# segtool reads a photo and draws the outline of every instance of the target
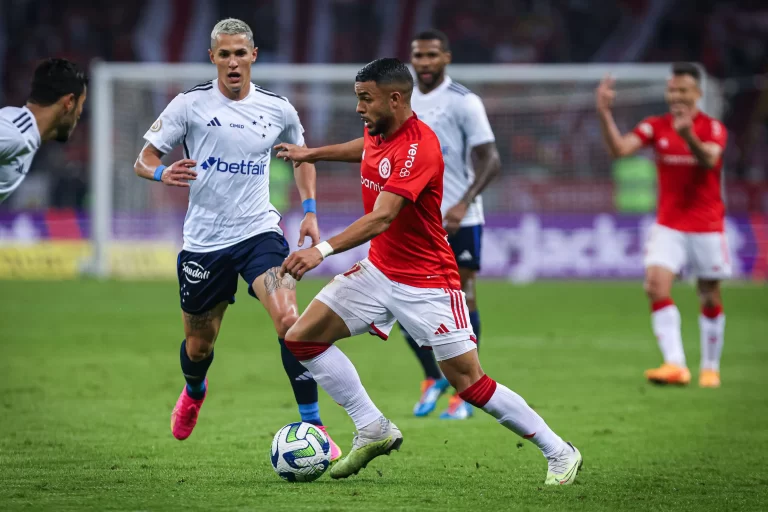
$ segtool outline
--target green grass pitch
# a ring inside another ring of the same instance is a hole
[[[583,453],[586,465],[576,484],[567,488],[545,488],[546,463],[540,453],[480,411],[469,422],[449,422],[411,417],[421,374],[398,332],[386,343],[368,335],[339,343],[358,368],[373,400],[399,425],[406,438],[401,452],[375,461],[355,478],[333,482],[327,475],[311,484],[290,484],[279,479],[270,467],[268,452],[272,436],[281,426],[298,418],[270,322],[241,284],[238,301],[227,313],[210,374],[210,392],[194,434],[184,443],[172,439],[168,417],[183,384],[177,354],[182,335],[175,283],[0,282],[0,510],[310,510],[314,511],[405,510],[530,510],[637,511],[768,510],[768,390],[768,287],[732,285],[724,290],[727,328],[721,390],[657,388],[643,382],[642,370],[661,362],[649,325],[648,308],[639,283],[542,283],[518,288],[505,283],[482,282],[478,293],[483,325],[481,359],[488,374],[521,394],[564,438],[573,441]],[[683,317],[683,332],[689,362],[696,380],[699,352],[696,297],[692,287],[681,283],[673,292]],[[343,449],[350,447],[353,427],[343,410],[321,392],[321,411],[325,422]],[[305,306],[323,283],[299,283],[300,304]]]

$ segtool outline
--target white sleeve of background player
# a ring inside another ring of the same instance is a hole
[[[467,145],[470,148],[495,141],[495,137],[491,128],[482,100],[475,94],[467,94],[463,99],[463,121],[462,126],[466,137]]]
[[[0,119],[0,162],[6,162],[11,163],[17,158],[30,151],[23,136],[17,127],[8,120],[4,119]]]
[[[185,94],[178,94],[169,104],[144,135],[144,139],[150,143],[164,154],[170,153],[172,149],[183,141],[187,131],[187,112]]]
[[[306,143],[303,136],[304,130],[296,110],[289,102],[284,108],[284,127],[278,138],[280,142],[302,146]]]

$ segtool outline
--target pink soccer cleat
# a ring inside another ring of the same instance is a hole
[[[172,412],[171,419],[171,428],[173,436],[179,440],[185,440],[190,436],[197,422],[200,409],[207,395],[207,390],[208,382],[206,378],[206,392],[202,399],[193,399],[187,392],[186,384]]]
[[[330,444],[331,448],[330,459],[332,463],[339,459],[342,455],[342,451],[339,447],[333,440],[330,435],[329,435],[325,426],[318,426],[323,432],[326,436]]]

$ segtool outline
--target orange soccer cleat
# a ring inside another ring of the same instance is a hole
[[[699,376],[699,386],[703,388],[719,388],[721,384],[720,375],[719,371],[711,369],[702,369]]]
[[[691,379],[691,374],[688,368],[669,363],[664,363],[661,367],[647,370],[645,372],[645,376],[651,383],[666,385],[679,385],[683,386],[689,384]]]

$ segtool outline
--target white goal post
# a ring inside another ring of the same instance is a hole
[[[216,77],[215,67],[209,64],[131,63],[96,62],[91,69],[91,204],[90,208],[93,261],[82,270],[104,279],[111,275],[109,249],[114,237],[115,205],[118,198],[134,209],[147,208],[144,189],[132,192],[133,182],[124,181],[127,174],[132,175],[132,160],[141,148],[137,141],[171,98],[167,89],[181,90]],[[566,111],[570,109],[584,117],[593,106],[594,88],[602,77],[609,74],[614,76],[620,89],[617,105],[623,101],[652,106],[657,112],[663,102],[663,90],[671,69],[671,64],[570,64],[566,65],[451,65],[449,71],[452,78],[472,88],[483,87],[494,92],[482,95],[489,113],[510,112],[510,121],[504,124],[505,136],[511,136],[522,125],[513,118],[524,113],[527,125],[547,122],[529,113],[532,109],[557,107]],[[354,111],[353,80],[362,65],[289,65],[256,63],[252,71],[252,80],[287,97],[296,105],[294,91],[311,99],[313,88],[337,88],[318,97],[329,99],[334,111],[319,116],[318,124],[334,116],[357,128],[360,122]],[[718,82],[705,74],[703,82],[704,96],[702,110],[717,117],[722,113],[722,96]],[[560,119],[565,123],[576,123],[578,118],[574,115]],[[331,135],[345,136],[347,132],[336,130]],[[153,103],[146,98],[153,95],[161,99]],[[298,105],[305,127],[310,131],[301,109]]]

